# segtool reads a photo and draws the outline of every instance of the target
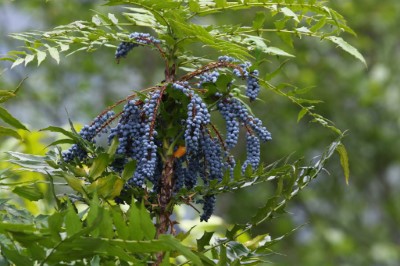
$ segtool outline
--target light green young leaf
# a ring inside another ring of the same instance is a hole
[[[60,58],[59,53],[57,49],[48,45],[45,46],[49,49],[48,50],[50,55],[57,63],[58,65],[60,61]]]
[[[280,8],[279,11],[283,13],[286,16],[293,18],[293,20],[297,21],[295,22],[300,22],[297,15],[290,9],[286,7],[282,7],[284,8]]]
[[[19,65],[23,63],[25,60],[24,58],[19,58],[15,60],[11,67],[11,69],[14,68],[14,67]]]
[[[304,116],[307,112],[309,110],[306,108],[302,108],[302,109],[298,114],[297,122],[299,122]]]
[[[340,157],[340,162],[345,176],[346,184],[348,184],[350,176],[349,164],[348,160],[348,156],[347,151],[344,145],[343,144],[339,144],[336,148],[336,150],[338,153]]]
[[[94,15],[92,18],[92,22],[97,26],[100,26],[102,22],[99,16],[98,15]]]
[[[37,59],[38,65],[37,63],[38,67],[45,59],[47,55],[45,52],[38,50],[37,51]]]
[[[348,53],[352,55],[362,62],[366,67],[367,65],[367,64],[364,58],[360,52],[354,47],[348,43],[340,37],[334,36],[329,36],[325,38],[327,39],[338,45],[341,48]]]
[[[36,55],[28,54],[25,58],[25,66],[26,66],[31,62],[34,60],[35,56]]]
[[[114,14],[110,13],[108,13],[108,17],[112,22],[114,24],[118,24],[118,20],[115,16]]]

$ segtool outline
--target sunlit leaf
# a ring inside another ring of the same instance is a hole
[[[366,67],[367,65],[367,64],[364,58],[360,52],[355,48],[340,37],[334,36],[329,36],[325,38],[336,44],[345,51],[352,55],[362,62]]]
[[[344,145],[343,144],[339,144],[336,148],[336,150],[338,153],[340,157],[340,162],[345,176],[346,184],[348,184],[350,176],[349,163],[347,151]]]

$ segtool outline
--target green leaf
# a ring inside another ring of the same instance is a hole
[[[348,53],[352,55],[362,62],[366,67],[367,65],[367,64],[364,58],[360,52],[354,47],[345,41],[340,37],[334,36],[329,36],[325,38],[327,39],[338,45],[341,48]]]
[[[136,161],[129,161],[125,166],[122,174],[122,178],[125,182],[126,181],[132,177],[135,171],[136,167]]]
[[[44,197],[43,193],[39,190],[37,186],[33,185],[29,185],[27,186],[19,186],[13,189],[12,191],[16,194],[31,201],[37,201],[44,198]]]
[[[129,210],[129,229],[130,235],[129,239],[134,240],[153,239],[155,235],[155,228],[149,213],[144,206],[144,203],[136,203],[132,200],[131,206]]]
[[[92,236],[97,238],[100,234],[99,229],[99,224],[101,223],[101,219],[99,219],[103,217],[103,210],[100,206],[99,199],[95,194],[90,204],[90,209],[87,216],[86,221],[87,219],[87,224],[94,229],[92,232]]]
[[[275,47],[269,46],[261,50],[265,53],[274,55],[290,57],[295,57],[295,56],[282,50],[282,49]]]
[[[210,245],[210,241],[214,233],[215,232],[208,232],[206,230],[201,238],[196,240],[197,242],[197,250],[200,252],[204,250],[206,245],[207,246]]]
[[[97,26],[100,26],[102,22],[99,16],[98,15],[94,15],[92,18],[92,22]]]
[[[307,112],[309,110],[306,108],[302,108],[298,114],[297,121],[298,122],[302,119]]]
[[[67,213],[65,217],[65,228],[68,236],[70,237],[75,234],[79,232],[82,228],[82,223],[71,202],[69,200],[68,203],[68,208]]]
[[[108,17],[112,22],[114,24],[118,24],[118,20],[115,16],[114,14],[110,13],[108,13]]]
[[[195,13],[200,11],[200,6],[198,2],[194,0],[189,0],[189,9],[191,12],[195,12]]]
[[[47,131],[60,133],[76,141],[78,141],[78,137],[73,133],[62,128],[54,126],[50,126],[39,130],[40,131]]]
[[[55,212],[55,213],[48,217],[48,227],[52,236],[53,240],[59,242],[61,239],[60,233],[62,233],[62,229],[61,228],[63,224],[65,212]]]
[[[350,175],[349,165],[348,158],[347,150],[343,144],[339,144],[336,148],[336,150],[338,153],[340,157],[340,162],[345,176],[346,184],[348,184]]]
[[[216,6],[218,8],[223,7],[221,8],[227,7],[227,1],[225,0],[215,0]]]
[[[35,51],[37,52],[37,64],[38,66],[44,61],[47,56],[48,55],[44,52],[39,50]]]
[[[121,191],[122,190],[124,185],[124,181],[118,176],[114,174],[112,174],[105,176],[106,177],[99,178],[94,182],[88,186],[88,192],[91,193],[96,192],[101,198],[108,199],[112,199],[120,195]]]
[[[114,237],[114,231],[113,224],[110,212],[109,210],[102,207],[101,209],[103,210],[103,214],[99,227],[99,236],[111,239],[112,238]]]
[[[64,178],[67,182],[69,186],[69,187],[83,195],[86,195],[86,191],[84,186],[85,184],[84,180],[78,178],[72,175],[68,174],[64,172],[62,174]]]
[[[57,49],[48,45],[45,46],[49,49],[48,50],[50,55],[57,63],[58,65],[60,61],[60,58],[59,53]]]
[[[124,218],[124,215],[121,210],[119,206],[118,205],[114,207],[113,207],[111,211],[114,224],[116,230],[119,238],[125,240],[127,240],[129,237],[129,229]]]
[[[93,180],[94,180],[101,176],[106,169],[110,161],[109,155],[107,153],[103,153],[94,159],[94,160],[92,165],[89,170],[89,177]]]
[[[252,23],[252,28],[256,30],[261,29],[263,27],[266,17],[266,16],[265,12],[260,12],[262,11],[258,12],[257,12],[255,17]]]
[[[2,107],[0,107],[0,119],[1,119],[6,123],[18,129],[28,130],[21,122],[10,114],[7,110]]]
[[[23,63],[25,60],[24,58],[19,58],[15,60],[11,67],[11,69]]]
[[[13,129],[0,126],[0,136],[10,136],[21,140],[22,138],[17,131],[13,130]]]
[[[187,247],[182,244],[177,240],[170,235],[161,235],[159,238],[160,241],[165,241],[173,250],[177,250],[179,252],[188,259],[191,260],[194,265],[203,265],[199,257],[194,253]]]
[[[284,7],[278,10],[285,15],[285,16],[290,17],[297,22],[300,22],[297,15],[290,9],[286,7]]]
[[[31,62],[34,60],[35,56],[36,55],[29,54],[25,57],[24,61],[25,59],[25,66],[26,66]]]
[[[1,245],[1,250],[5,257],[11,261],[16,265],[25,265],[27,266],[34,265],[34,262],[29,258],[21,254],[15,249],[9,249],[3,245]],[[4,264],[7,265],[9,264]]]

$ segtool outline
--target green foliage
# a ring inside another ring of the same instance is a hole
[[[280,67],[259,80],[269,93],[273,93],[288,100],[300,109],[298,121],[307,115],[315,122],[331,130],[338,137],[316,160],[304,163],[302,159],[293,160],[286,158],[256,169],[248,168],[243,175],[238,163],[232,179],[227,173],[221,182],[212,181],[208,184],[200,184],[189,190],[183,189],[171,196],[167,213],[175,205],[188,204],[192,207],[192,199],[197,196],[222,194],[266,183],[276,190],[247,223],[227,228],[223,238],[214,237],[215,232],[207,232],[193,245],[182,244],[182,235],[175,236],[160,229],[163,224],[170,222],[170,231],[174,232],[174,221],[162,221],[163,206],[151,200],[147,190],[132,188],[131,204],[116,205],[114,198],[120,195],[124,185],[136,168],[135,162],[128,163],[122,173],[114,172],[110,165],[116,155],[117,140],[113,141],[108,149],[95,145],[81,137],[71,124],[70,131],[52,125],[41,130],[64,135],[49,146],[57,146],[43,156],[17,152],[9,152],[10,162],[19,166],[21,171],[41,173],[46,180],[32,180],[21,183],[12,183],[12,176],[5,174],[13,193],[29,201],[37,201],[45,198],[45,194],[38,189],[38,184],[44,184],[49,188],[51,200],[55,207],[50,213],[35,217],[27,211],[21,211],[4,200],[1,207],[0,239],[1,253],[4,261],[18,265],[106,264],[119,265],[145,265],[152,263],[159,265],[179,264],[208,265],[257,265],[265,261],[271,253],[270,247],[284,237],[273,239],[267,234],[252,236],[251,231],[264,222],[284,213],[287,203],[320,174],[335,151],[339,153],[346,180],[349,176],[348,155],[341,141],[343,134],[332,122],[314,111],[314,107],[319,101],[302,98],[308,89],[301,89],[287,84],[273,85],[270,81],[285,66],[283,62]],[[25,42],[25,47],[18,51],[11,51],[2,59],[13,61],[11,68],[36,61],[38,66],[50,57],[58,63],[64,58],[60,54],[71,55],[80,51],[92,52],[103,47],[115,48],[118,42],[131,42],[128,36],[132,29],[138,27],[154,32],[162,42],[151,48],[159,51],[166,64],[166,79],[174,80],[177,76],[176,69],[183,73],[179,80],[187,80],[213,67],[208,51],[227,54],[243,60],[250,59],[255,60],[255,66],[262,64],[267,56],[294,57],[296,40],[309,37],[332,42],[364,63],[364,59],[358,51],[339,36],[343,31],[354,34],[340,14],[318,1],[192,1],[160,1],[152,0],[130,1],[110,0],[105,5],[119,7],[120,13],[97,13],[88,21],[78,20],[46,32],[17,33],[11,36]],[[196,23],[196,19],[225,12],[241,12],[248,9],[258,11],[250,25],[207,25]],[[221,75],[216,84],[205,85],[204,101],[211,106],[215,105],[214,92],[231,93],[251,111],[247,97],[241,93],[240,87],[230,89],[232,78],[227,75]],[[181,109],[186,98],[167,90],[169,99],[159,110],[168,122],[184,117],[185,111]],[[59,144],[76,143],[91,155],[85,162],[64,162]],[[28,129],[5,109],[0,108],[0,117],[4,122],[17,129],[24,130]],[[160,134],[165,139],[178,139],[179,131],[174,123]],[[155,87],[150,87],[128,96],[127,100],[136,97],[144,100]],[[0,134],[21,138],[16,130],[1,127]],[[163,143],[169,157],[173,154],[174,143]],[[17,91],[3,91],[0,96],[5,99],[12,98]],[[238,238],[249,233],[250,240],[242,243]],[[106,110],[116,107],[122,100]],[[171,88],[163,84],[165,90]]]

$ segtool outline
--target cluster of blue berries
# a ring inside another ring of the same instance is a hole
[[[115,53],[115,58],[118,59],[123,58],[121,57],[126,57],[127,55],[132,49],[141,45],[159,44],[161,40],[159,40],[147,33],[143,33],[135,32],[129,35],[129,38],[133,40],[135,42],[121,42],[117,48],[116,52]]]
[[[216,71],[211,71],[213,72],[206,72],[200,75],[199,77],[200,81],[198,85],[199,88],[201,88],[203,83],[216,83],[220,74]]]
[[[271,140],[271,135],[259,119],[250,114],[245,105],[231,94],[231,83],[223,90],[217,87],[218,93],[210,96],[215,105],[211,107],[204,102],[205,98],[203,84],[208,83],[216,84],[220,76],[219,69],[224,68],[231,69],[234,76],[244,79],[247,83],[246,96],[252,101],[256,99],[260,89],[257,70],[252,70],[249,62],[241,63],[233,57],[223,56],[209,67],[198,70],[191,76],[157,88],[152,90],[145,99],[139,97],[126,103],[121,113],[116,116],[110,111],[96,118],[91,126],[85,126],[79,133],[83,140],[94,143],[97,135],[107,129],[110,122],[118,116],[118,121],[108,136],[109,144],[118,139],[118,145],[114,159],[110,166],[113,171],[121,173],[129,161],[136,161],[136,168],[132,176],[127,182],[119,197],[115,199],[117,203],[123,202],[122,197],[129,196],[131,188],[144,188],[151,183],[151,193],[160,193],[161,179],[165,165],[165,153],[161,152],[165,147],[165,143],[176,142],[175,153],[179,146],[185,149],[184,153],[174,156],[173,167],[173,193],[179,193],[182,188],[193,189],[199,181],[205,186],[212,180],[222,181],[225,171],[229,171],[232,177],[236,163],[231,151],[238,143],[240,127],[246,130],[246,142],[247,158],[242,166],[242,173],[250,166],[254,170],[258,168],[260,163],[260,142]],[[177,140],[166,138],[163,125],[165,117],[161,117],[160,105],[164,104],[170,96],[169,90],[178,91],[183,94],[177,98],[173,98],[173,102],[179,101],[184,104],[185,112],[181,112],[178,118],[179,122],[174,121],[175,125],[181,126],[181,135]],[[158,44],[160,42],[149,34],[135,32],[129,36],[134,42],[123,42],[118,46],[115,56],[118,59],[126,56],[131,49],[140,45]],[[76,160],[83,161],[87,156],[87,150],[80,144],[74,144],[71,148],[62,153],[63,161],[70,162]],[[208,221],[214,211],[216,196],[212,194],[206,194],[200,201],[203,205],[203,213],[200,218],[201,221]],[[226,123],[226,132],[224,137],[212,124],[210,112],[215,109],[219,111]],[[187,81],[192,78],[197,78],[195,85]]]
[[[200,217],[200,221],[205,221],[207,222],[213,213],[215,208],[216,200],[216,196],[214,195],[205,195],[203,199],[203,213]]]
[[[251,165],[252,169],[254,170],[258,168],[260,161],[260,141],[258,137],[248,132],[247,131],[246,138],[246,142],[247,158],[245,162],[243,163],[242,168],[242,172],[246,172],[245,171],[248,165]]]
[[[186,128],[184,136],[186,143],[186,148],[189,153],[193,153],[197,152],[201,138],[201,133],[202,129],[210,123],[210,115],[208,111],[207,106],[199,95],[192,93],[190,102],[187,108],[187,113]]]
[[[258,70],[254,70],[250,71],[249,69],[253,66],[250,62],[243,62],[245,63],[238,64],[236,68],[233,70],[233,74],[238,77],[244,79],[246,79],[247,86],[246,91],[246,96],[249,97],[250,101],[254,101],[257,98],[260,91],[260,87],[258,78],[259,74]],[[225,62],[232,63],[238,62],[236,59],[228,56],[222,56],[217,59],[221,62]]]
[[[220,100],[217,107],[226,122],[227,128],[226,145],[229,149],[235,146],[237,142],[239,134],[239,124],[245,127],[248,131],[250,130],[261,140],[265,142],[271,140],[271,135],[269,131],[262,124],[261,120],[251,115],[247,109],[246,109],[245,105],[231,95]],[[253,141],[254,142],[247,143],[247,146],[252,145],[257,143]],[[248,146],[247,151],[251,150]],[[258,141],[258,143],[258,147],[260,145]],[[253,167],[254,170],[257,167]]]
[[[95,118],[91,125],[86,125],[80,130],[79,134],[83,140],[90,142],[95,143],[95,137],[102,133],[106,133],[108,127],[104,125],[106,125],[109,119],[114,116],[114,111],[109,111]],[[82,144],[74,144],[67,150],[62,153],[62,157],[65,162],[72,162],[76,157],[79,161],[83,161],[88,155],[86,150]]]

